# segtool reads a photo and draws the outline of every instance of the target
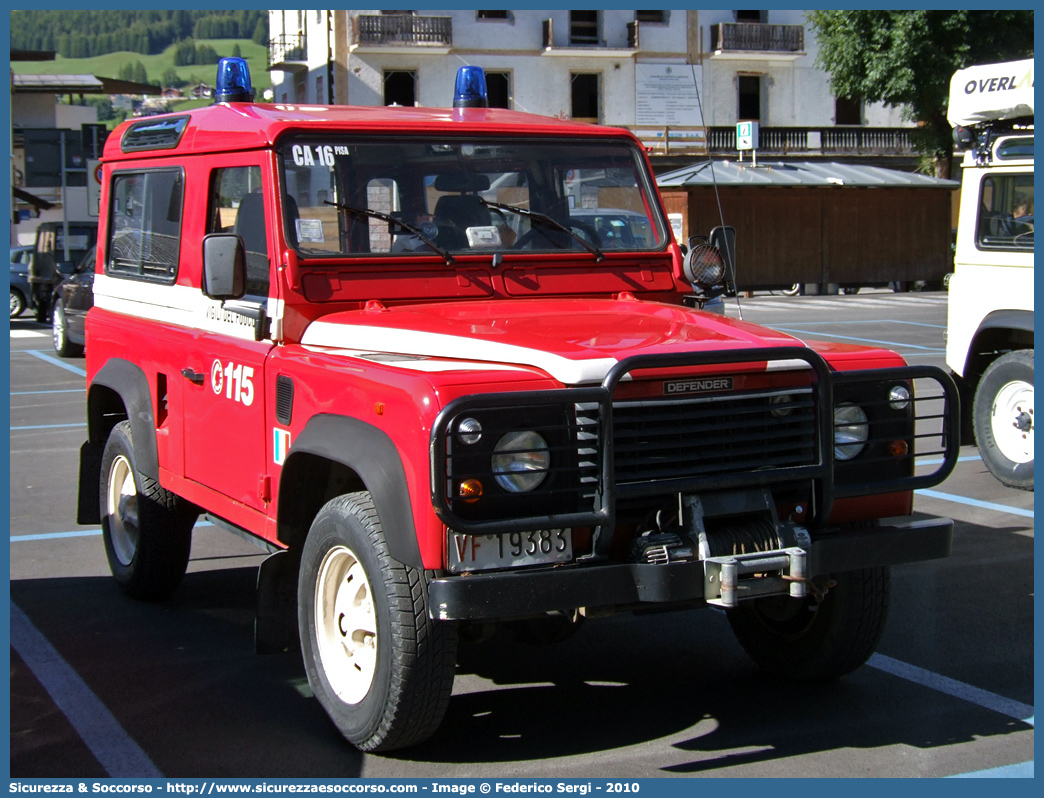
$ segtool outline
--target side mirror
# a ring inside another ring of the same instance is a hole
[[[241,238],[236,234],[219,234],[206,235],[203,240],[203,266],[202,289],[205,295],[213,299],[238,299],[244,295],[246,288],[246,263],[244,246]]]
[[[65,276],[69,276],[74,274],[76,270],[74,261],[58,261],[56,264],[56,269],[59,274]]]

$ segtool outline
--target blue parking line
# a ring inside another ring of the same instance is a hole
[[[1026,762],[967,773],[953,775],[947,778],[1034,778],[1034,760]]]
[[[50,390],[44,391],[11,391],[10,396],[33,395],[58,394],[71,393],[83,393],[86,388],[78,388],[76,389]]]
[[[56,365],[79,376],[86,377],[86,371],[63,361],[58,358],[39,350],[24,350],[26,353],[51,364]]]
[[[68,720],[91,752],[109,776],[119,778],[162,778],[163,775],[145,752],[126,732],[112,713],[16,604],[12,601],[10,609],[10,629],[11,645]]]
[[[803,321],[802,325],[807,327],[812,326],[858,324],[880,324],[880,320],[851,320],[847,321],[827,321],[811,322]],[[905,325],[928,327],[938,329],[946,329],[946,325],[939,325],[920,322],[889,320],[889,324],[907,324]]]
[[[14,535],[10,537],[10,542],[34,541],[92,536],[101,535],[101,528],[92,530],[81,530],[66,532],[45,533],[24,535]]]
[[[916,494],[980,508],[1002,512],[1033,519],[1034,511],[991,502],[987,502],[966,497],[925,489],[915,490]]]
[[[945,353],[945,348],[930,347],[915,345],[911,344],[849,336],[833,335],[829,335],[830,341],[834,339],[879,345],[898,349],[903,348],[922,350],[934,353]],[[775,326],[774,324],[773,328],[781,331],[798,335],[815,335],[815,331],[812,331],[789,327]]]
[[[71,428],[76,427],[82,427],[86,426],[86,422],[79,422],[81,423],[60,424],[44,425],[14,426],[10,427],[10,431],[36,430],[43,429]]]
[[[1034,725],[1034,707],[993,693],[899,660],[875,652],[867,661],[868,666],[931,689],[977,705],[1032,726]]]

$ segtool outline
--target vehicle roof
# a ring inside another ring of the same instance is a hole
[[[342,131],[394,133],[408,135],[424,132],[434,135],[458,135],[472,133],[559,136],[624,136],[634,138],[629,131],[503,109],[467,109],[367,106],[334,106],[245,103],[221,103],[180,114],[164,114],[145,118],[158,121],[189,117],[189,122],[175,148],[141,149],[124,153],[120,144],[128,129],[143,119],[134,119],[119,126],[107,139],[103,158],[109,160],[162,156],[189,152],[196,153],[246,150],[271,147],[282,134],[292,130],[320,133]]]
[[[970,126],[984,122],[1033,117],[1034,95],[1034,59],[1027,59],[1002,63],[972,66],[955,72],[951,79],[947,116],[949,123],[953,126]]]

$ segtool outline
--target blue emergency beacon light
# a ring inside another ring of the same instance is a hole
[[[218,62],[215,95],[215,103],[252,102],[254,97],[249,70],[246,60],[240,57],[224,57]]]
[[[453,108],[488,108],[486,80],[483,69],[477,66],[463,66],[458,70],[455,87]]]

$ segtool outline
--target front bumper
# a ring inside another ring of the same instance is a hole
[[[490,620],[516,618],[575,608],[653,609],[658,606],[700,604],[705,602],[705,564],[700,560],[660,564],[622,563],[572,564],[539,569],[485,573],[436,578],[429,584],[429,606],[432,617],[441,620]],[[899,519],[873,527],[839,531],[819,536],[807,549],[807,577],[948,557],[952,548],[953,520],[935,518],[912,521]]]

